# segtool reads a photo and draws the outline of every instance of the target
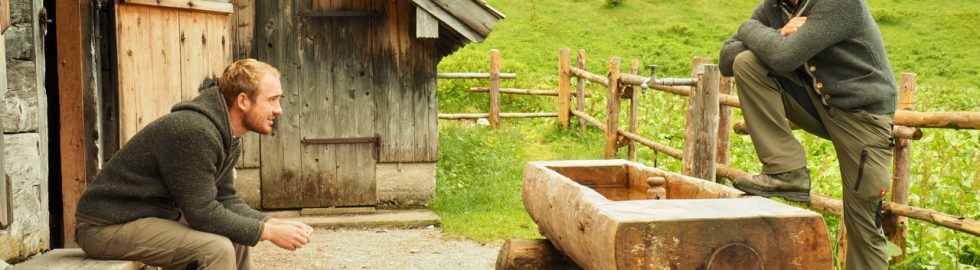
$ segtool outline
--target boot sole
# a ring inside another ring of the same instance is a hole
[[[809,191],[795,190],[773,191],[765,191],[743,186],[733,182],[733,186],[736,188],[752,195],[761,196],[768,198],[773,197],[779,197],[789,201],[800,202],[806,203],[810,202],[810,196]]]

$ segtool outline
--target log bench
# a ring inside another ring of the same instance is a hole
[[[142,263],[134,261],[108,260],[100,260],[89,258],[86,255],[81,249],[75,248],[71,249],[56,249],[48,252],[24,262],[13,266],[12,270],[32,270],[36,269],[41,270],[138,270],[144,267]]]

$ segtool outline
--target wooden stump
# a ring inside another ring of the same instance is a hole
[[[510,239],[505,242],[498,254],[495,269],[500,270],[536,270],[540,269],[545,270],[551,269],[556,270],[560,269],[575,270],[581,268],[565,255],[554,247],[551,242],[545,239]]]

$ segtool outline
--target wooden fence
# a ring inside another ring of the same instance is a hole
[[[709,64],[706,58],[694,57],[692,75],[693,87],[672,85],[635,75],[621,73],[620,59],[615,57],[609,60],[608,77],[601,76],[584,70],[585,50],[578,50],[578,67],[571,67],[566,59],[570,49],[560,49],[559,54],[559,98],[567,98],[572,76],[577,78],[577,109],[564,109],[559,101],[559,124],[564,127],[568,125],[568,121],[561,121],[563,114],[570,114],[579,117],[579,125],[581,129],[588,123],[606,132],[605,158],[614,158],[619,147],[638,143],[681,160],[683,174],[710,180],[748,176],[746,172],[727,166],[730,134],[734,125],[734,131],[743,134],[747,131],[743,122],[731,124],[731,107],[741,107],[738,98],[730,94],[733,87],[733,78],[720,76],[717,66]],[[904,253],[907,218],[913,218],[974,235],[980,235],[980,223],[974,220],[908,205],[911,142],[922,137],[921,128],[959,128],[980,129],[980,112],[918,112],[912,111],[916,74],[903,73],[900,85],[899,111],[895,114],[895,126],[893,132],[896,140],[891,201],[883,205],[884,215],[892,222],[884,222],[887,237],[903,249],[903,255],[894,259],[893,263],[901,262]],[[690,151],[682,151],[643,137],[636,132],[636,98],[632,89],[644,85],[650,88],[688,97],[684,148]],[[604,124],[584,111],[584,89],[587,82],[597,83],[607,88],[607,119]],[[823,213],[838,216],[843,215],[842,202],[837,199],[813,193],[808,207]],[[629,130],[619,129],[619,109],[622,95],[631,100]],[[846,246],[842,223],[838,235],[839,257],[843,262]],[[629,160],[635,160],[635,146],[630,146]],[[633,59],[632,70],[636,73],[637,61]]]
[[[499,123],[499,119],[504,118],[525,118],[548,117],[562,117],[557,113],[544,112],[524,113],[500,113],[500,94],[528,95],[543,96],[560,96],[559,91],[555,90],[522,89],[506,88],[500,88],[500,79],[512,79],[516,78],[516,73],[500,73],[500,54],[499,50],[491,49],[489,55],[489,73],[474,73],[470,72],[460,73],[438,73],[437,77],[441,79],[489,79],[489,87],[473,87],[468,90],[472,93],[489,93],[489,113],[439,113],[437,118],[451,120],[462,120],[488,118],[491,129],[495,129]]]
[[[730,133],[747,134],[745,122],[732,123],[731,108],[740,108],[739,98],[731,94],[735,81],[730,77],[722,77],[717,66],[704,57],[693,57],[691,78],[659,78],[639,76],[639,60],[631,60],[630,73],[623,73],[621,59],[615,56],[609,60],[607,77],[585,70],[585,51],[580,49],[577,53],[576,66],[571,66],[571,49],[559,49],[558,60],[558,90],[544,90],[500,88],[499,78],[516,78],[516,74],[499,72],[500,55],[498,50],[490,50],[490,73],[439,73],[439,79],[490,79],[490,87],[472,87],[469,92],[489,93],[490,113],[439,114],[439,119],[466,119],[489,118],[491,128],[495,128],[500,118],[539,117],[557,117],[560,126],[568,128],[572,114],[578,118],[578,128],[584,131],[588,124],[606,132],[604,158],[614,159],[619,148],[628,147],[628,160],[635,161],[637,143],[682,161],[682,173],[689,176],[718,181],[748,176],[745,171],[728,166]],[[903,72],[900,83],[899,103],[892,135],[896,138],[891,201],[883,203],[884,227],[887,237],[901,248],[903,253],[891,262],[898,263],[904,259],[907,218],[913,218],[974,235],[980,236],[980,223],[975,220],[908,205],[912,141],[923,137],[922,128],[980,129],[980,112],[917,112],[912,110],[917,75]],[[687,97],[685,136],[683,151],[638,135],[638,97],[637,88],[652,89]],[[500,113],[500,94],[557,96],[557,113]],[[584,90],[587,83],[595,83],[606,87],[606,121],[598,120],[585,111],[585,99],[593,96]],[[840,217],[843,212],[842,200],[811,192],[811,202],[805,205],[816,211]],[[624,99],[630,101],[627,130],[619,127],[620,105]],[[845,231],[842,223],[838,233],[838,257],[843,263],[846,252]],[[576,90],[572,93],[571,86],[573,77],[576,81]],[[574,110],[570,105],[573,96],[576,102]]]

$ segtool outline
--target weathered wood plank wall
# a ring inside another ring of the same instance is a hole
[[[284,114],[278,121],[273,136],[260,138],[263,206],[272,208],[353,205],[374,205],[374,168],[376,162],[435,162],[437,158],[437,138],[436,63],[435,39],[417,39],[414,32],[416,7],[409,0],[340,1],[336,0],[256,2],[255,24],[264,26],[256,31],[255,41],[256,57],[283,70]],[[348,139],[353,138],[377,138],[369,143],[326,144],[303,142],[312,139]],[[357,16],[331,16],[338,11],[356,11]]]
[[[117,6],[117,42],[119,79],[120,140],[123,144],[142,127],[168,112],[177,102],[195,97],[204,78],[218,76],[230,59],[231,51],[228,39],[228,14],[224,13],[122,3]]]

